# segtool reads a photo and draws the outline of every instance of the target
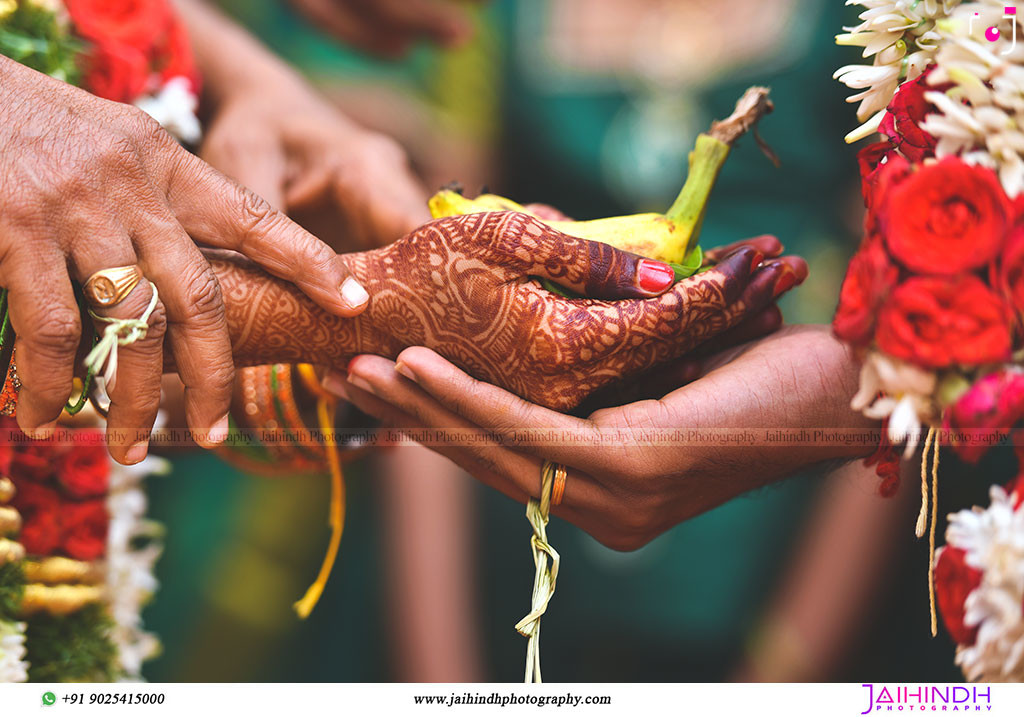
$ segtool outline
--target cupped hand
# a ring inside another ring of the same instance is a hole
[[[397,57],[405,54],[417,40],[427,39],[447,47],[455,45],[467,39],[473,30],[466,8],[472,3],[466,0],[292,0],[292,4],[318,26],[342,41],[360,49],[385,57]]]
[[[570,417],[530,403],[504,390],[473,379],[429,349],[418,347],[404,350],[395,363],[376,356],[362,356],[351,362],[347,379],[333,374],[324,383],[362,409],[452,459],[482,482],[521,502],[538,495],[542,461],[547,458],[568,468],[563,503],[551,510],[614,549],[636,550],[673,525],[816,462],[869,454],[872,424],[848,406],[857,385],[857,366],[850,353],[824,326],[786,327],[770,336],[729,352],[722,366],[657,400],[645,400],[595,412],[585,418]],[[851,442],[824,439],[795,446],[786,441],[771,442],[771,430],[818,431],[851,436]]]
[[[332,250],[259,198],[230,181],[181,147],[152,120],[135,108],[103,100],[0,57],[0,285],[9,289],[10,318],[16,334],[16,364],[22,387],[18,412],[19,426],[34,436],[48,435],[71,393],[82,327],[72,281],[82,282],[99,269],[138,264],[146,277],[122,303],[105,312],[112,317],[137,318],[153,296],[149,281],[158,288],[160,300],[145,339],[121,348],[115,381],[107,389],[111,399],[107,431],[112,456],[122,462],[136,462],[146,455],[148,436],[158,409],[164,332],[185,385],[187,419],[202,443],[213,444],[225,437],[233,378],[232,354],[219,283],[195,243],[240,251],[269,272],[294,283],[321,307],[337,315],[351,316],[365,308],[367,296]]]
[[[427,345],[471,373],[549,408],[569,411],[600,387],[676,358],[767,308],[775,297],[801,280],[789,260],[775,259],[762,263],[763,254],[752,246],[741,246],[713,267],[673,285],[673,274],[668,265],[560,233],[536,218],[517,212],[495,212],[436,219],[383,250],[348,258],[354,271],[374,297],[358,325],[361,351],[393,357],[408,346]],[[568,299],[543,289],[535,277],[545,278],[593,299]]]
[[[392,139],[359,127],[315,93],[298,78],[289,74],[255,87],[243,86],[222,100],[210,124],[200,154],[209,163],[289,214],[304,217],[314,215],[311,228],[338,250],[352,251],[382,246],[397,239],[430,219],[426,193],[412,172],[404,150]]]

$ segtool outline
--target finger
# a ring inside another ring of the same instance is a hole
[[[229,422],[228,416],[234,382],[234,366],[230,338],[220,286],[208,262],[165,207],[136,217],[137,227],[136,246],[145,275],[156,284],[167,313],[167,338],[176,369],[184,385],[184,404],[187,421],[198,444],[208,448],[218,445],[227,437]]]
[[[572,218],[562,212],[558,209],[550,205],[541,203],[531,203],[524,206],[526,211],[535,215],[539,218],[545,221],[572,221]]]
[[[416,34],[425,36],[445,46],[454,46],[468,39],[472,33],[472,26],[464,10],[449,2],[439,2],[435,0],[356,0],[361,10],[387,27],[405,30]]]
[[[384,246],[395,241],[430,220],[426,193],[409,170],[403,157],[384,161],[376,166],[374,177],[357,177],[355,185],[351,178],[336,173],[334,187],[334,200],[344,217],[361,217],[359,224],[363,227],[362,245],[369,247]]]
[[[138,463],[146,457],[152,430],[160,405],[163,362],[163,340],[166,330],[166,311],[159,298],[149,319],[146,333],[134,342],[117,349],[116,377],[105,389],[110,401],[107,418],[106,438],[111,457],[120,463],[128,465]],[[150,304],[153,294],[153,285],[144,278],[135,289],[118,305],[109,309],[95,310],[97,314],[119,319],[134,319],[142,316]],[[107,324],[97,323],[95,328],[102,333]]]
[[[403,55],[409,48],[413,39],[406,30],[374,23],[371,18],[355,11],[344,3],[336,2],[332,0],[303,0],[301,6],[313,22],[325,32],[359,49],[387,57],[397,57]]]
[[[767,308],[717,337],[709,340],[684,357],[649,370],[632,379],[618,382],[596,392],[580,405],[578,412],[584,415],[588,415],[600,409],[644,400],[661,398],[676,389],[698,379],[708,371],[705,361],[708,356],[764,336],[777,330],[782,324],[782,314],[778,307],[773,304]]]
[[[416,384],[448,411],[472,424],[495,434],[503,443],[542,458],[546,458],[587,471],[593,470],[585,460],[585,455],[579,451],[579,445],[590,445],[601,438],[591,424],[586,421],[550,410],[528,402],[500,388],[473,378],[431,350],[423,347],[410,347],[398,355],[395,371]],[[361,357],[349,366],[350,380],[363,379],[372,385],[378,365]],[[415,403],[403,404],[400,395],[384,396],[407,412],[416,407]],[[551,444],[550,435],[573,438],[563,443]]]
[[[762,235],[742,240],[723,246],[707,250],[704,254],[705,264],[713,264],[719,262],[738,249],[744,246],[752,247],[767,258],[773,258],[780,255],[784,247],[778,239],[771,235]]]
[[[8,288],[9,314],[11,323],[17,337],[15,348],[17,371],[21,384],[17,414],[18,425],[30,436],[44,438],[49,436],[72,391],[76,355],[82,336],[80,311],[75,299],[64,256],[54,245],[30,242],[24,237],[9,237],[14,248],[4,259],[0,272],[4,286]]]
[[[737,300],[747,285],[752,275],[762,262],[764,256],[753,247],[744,245],[734,251],[710,269],[677,282],[670,293],[658,299],[668,309],[678,309],[678,299],[682,298],[685,304],[705,304],[708,310],[717,309],[722,311]]]
[[[274,208],[285,209],[284,188],[287,163],[280,144],[261,130],[240,129],[232,127],[232,133],[242,131],[254,135],[247,139],[236,136],[227,137],[224,130],[211,134],[203,144],[201,155],[202,159],[264,199]]]
[[[738,324],[718,337],[710,340],[700,347],[695,353],[701,356],[707,355],[763,337],[779,329],[783,323],[782,311],[774,303],[763,310]]]
[[[729,310],[732,322],[737,326],[761,313],[779,297],[802,281],[800,277],[787,262],[780,260],[772,260],[756,270],[739,298]]]
[[[107,419],[107,443],[111,456],[121,464],[136,464],[147,455],[150,433],[159,409],[163,359],[163,338],[166,326],[164,309],[159,303],[150,317],[145,334],[132,343],[117,348],[116,369],[104,388],[110,400]],[[80,242],[75,245],[69,258],[75,278],[83,285],[97,270],[136,265],[139,261],[126,232],[119,236],[107,236],[102,244],[94,242]],[[96,316],[114,319],[135,319],[141,317],[149,305],[153,292],[148,280],[143,279],[120,303],[109,307],[91,307]],[[109,324],[95,320],[95,331],[102,336]],[[104,365],[96,373],[101,374],[106,370]]]
[[[238,251],[272,274],[295,284],[308,296],[324,308],[342,316],[361,314],[370,299],[362,285],[352,276],[343,261],[326,244],[304,230],[262,199],[229,180],[198,159],[185,153],[169,180],[167,197],[171,209],[183,228],[195,239],[214,247]]]
[[[647,298],[659,295],[671,287],[674,281],[674,271],[668,264],[619,250],[607,244],[582,239],[565,234],[522,212],[491,212],[439,220],[461,224],[460,231],[475,236],[481,244],[499,254],[498,258],[520,274],[541,277],[590,298],[606,299]]]
[[[357,357],[350,364],[349,380],[332,373],[325,382],[325,386],[349,400],[362,410],[398,428],[419,430],[421,438],[432,430],[443,429],[445,441],[429,441],[429,447],[456,462],[486,484],[523,503],[529,497],[539,497],[541,460],[512,449],[495,441],[491,435],[446,408],[413,383],[396,373],[394,363],[380,357],[366,355]],[[570,497],[568,487],[562,503],[563,518],[573,519],[563,511],[593,512],[604,505],[604,489],[583,472],[573,471],[573,489]]]

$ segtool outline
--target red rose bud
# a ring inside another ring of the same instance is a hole
[[[65,501],[61,506],[61,515],[62,535],[61,546],[65,554],[74,559],[87,561],[97,559],[105,555],[109,516],[103,499],[79,502]]]
[[[1010,312],[1006,304],[979,279],[971,274],[952,279],[921,277],[910,278],[895,288],[879,313],[876,340],[879,348],[885,353],[927,368],[947,367],[955,363],[973,365],[1007,360],[1010,355]]]
[[[958,644],[968,646],[973,645],[977,639],[978,626],[969,627],[964,624],[965,608],[964,604],[969,594],[980,585],[982,575],[981,571],[965,564],[965,552],[961,549],[945,545],[938,551],[934,576],[936,600],[945,626],[949,634]]]
[[[957,158],[949,157],[935,164],[925,166],[884,187],[878,187],[884,204],[878,218],[880,229],[894,258],[913,271],[930,274],[952,275],[979,268],[989,263],[999,251],[1010,226],[1012,207],[993,171],[986,168],[969,166]]]
[[[842,340],[855,345],[868,345],[873,337],[876,316],[880,306],[899,277],[898,269],[893,265],[880,241],[869,238],[851,261],[841,288],[839,302],[833,322],[833,329],[836,336]]]
[[[81,429],[74,432],[72,438],[74,446],[58,459],[56,467],[57,479],[67,495],[76,498],[87,498],[98,497],[106,494],[108,486],[110,467],[109,459],[102,431],[91,429]]]
[[[895,155],[894,145],[887,141],[883,141],[866,146],[858,152],[858,163],[860,168],[862,195],[866,207],[870,207],[876,194],[875,190],[882,170]]]
[[[23,523],[18,539],[29,554],[44,556],[52,555],[56,550],[60,542],[61,534],[59,521],[60,501],[57,491],[34,482],[16,480],[16,491],[12,504],[21,514]]]
[[[997,440],[1006,436],[1017,422],[1024,418],[1024,373],[1013,371],[1000,371],[986,375],[975,383],[946,413],[945,426],[953,432],[953,449],[964,461],[977,462]]]
[[[927,114],[935,112],[934,106],[925,99],[924,94],[928,90],[945,91],[938,87],[930,87],[927,83],[927,78],[934,66],[933,65],[915,80],[901,85],[888,107],[879,127],[879,132],[886,136],[905,158],[918,164],[926,158],[933,157],[937,141],[934,137],[919,127]]]

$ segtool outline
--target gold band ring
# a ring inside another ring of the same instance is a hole
[[[91,275],[83,287],[86,298],[95,308],[109,308],[115,306],[125,299],[143,278],[141,269],[136,265],[131,265],[100,270]]]
[[[556,506],[561,504],[563,498],[567,476],[567,470],[565,466],[555,463],[554,466],[554,478],[551,497],[551,504]]]

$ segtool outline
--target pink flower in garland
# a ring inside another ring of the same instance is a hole
[[[991,373],[977,381],[947,412],[944,426],[953,432],[952,447],[964,461],[977,462],[993,444],[1006,435],[1024,416],[1024,372],[1003,370]]]

